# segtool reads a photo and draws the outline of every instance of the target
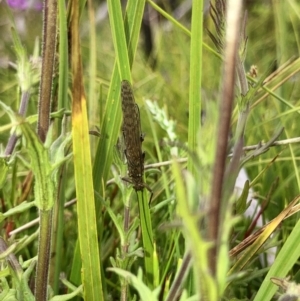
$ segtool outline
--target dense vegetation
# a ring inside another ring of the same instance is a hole
[[[300,91],[299,76],[300,62],[299,57],[300,5],[297,0],[281,1],[249,1],[238,11],[239,1],[212,0],[212,8],[204,1],[192,1],[191,7],[185,8],[189,1],[163,1],[158,6],[151,1],[129,1],[121,7],[120,1],[75,1],[58,1],[57,24],[52,14],[53,27],[46,35],[50,45],[42,56],[42,12],[37,4],[29,7],[18,7],[18,1],[0,2],[1,27],[0,58],[0,142],[2,146],[0,168],[1,231],[0,238],[1,265],[0,300],[68,300],[150,300],[278,300],[277,292],[294,300],[300,296],[292,282],[299,283],[298,258],[300,253],[297,197],[300,189],[298,107]],[[132,113],[139,134],[138,148],[141,144],[146,156],[139,152],[139,164],[145,163],[145,172],[136,176],[152,189],[135,190],[133,177],[127,174],[131,163],[129,149],[124,147],[124,123],[120,97],[122,80],[131,81],[137,107]],[[243,180],[239,195],[233,189],[241,168],[247,171],[250,181]],[[42,108],[52,90],[50,117]],[[244,213],[251,204],[254,214]],[[56,1],[48,1],[50,13]],[[237,23],[232,24],[235,11],[238,15]],[[51,66],[51,54],[56,60]],[[52,288],[47,291],[47,280]],[[36,218],[40,215],[40,228]]]

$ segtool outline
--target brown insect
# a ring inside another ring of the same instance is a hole
[[[143,182],[144,164],[144,160],[145,154],[142,150],[142,143],[144,139],[141,129],[140,115],[138,106],[135,102],[133,93],[131,85],[126,79],[121,82],[121,97],[123,117],[122,129],[123,137],[125,148],[124,152],[127,160],[128,170],[128,174],[129,178],[121,178],[125,181],[131,183],[136,191],[143,190],[144,187],[152,193],[152,191],[148,185]]]

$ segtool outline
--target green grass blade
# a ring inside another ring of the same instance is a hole
[[[131,74],[129,60],[128,56],[128,52],[123,50],[127,50],[127,45],[125,35],[123,17],[122,19],[121,3],[118,1],[109,0],[108,3],[108,9],[110,18],[110,22],[112,30],[112,35],[114,43],[114,48],[116,52],[116,55],[120,77],[123,81],[125,79],[131,81]]]
[[[154,262],[153,258],[154,252],[153,238],[153,234],[151,218],[149,207],[149,201],[148,201],[146,189],[141,192],[143,193],[138,193],[139,210],[141,226],[144,253],[145,271],[146,271],[147,283],[150,288],[153,288],[154,274]]]
[[[63,246],[64,211],[65,191],[65,177],[62,177],[58,198],[54,208],[53,219],[53,236],[52,251],[58,256],[52,256],[51,261],[50,276],[50,282],[54,292],[56,295],[58,293],[61,269],[63,257],[58,255]],[[59,78],[58,91],[58,109],[69,109],[68,101],[68,47],[67,30],[66,9],[64,0],[58,1],[59,25],[59,70],[58,74]],[[61,132],[61,124],[59,121],[58,126],[58,132]]]
[[[79,238],[81,251],[83,283],[85,288],[84,292],[85,300],[103,300],[101,280],[99,251],[98,244],[98,239],[96,221],[96,215],[92,177],[92,172],[90,148],[88,129],[87,115],[85,101],[80,105],[80,110],[73,108],[72,124],[73,126],[73,142],[74,160],[75,176],[77,203],[78,220]],[[74,96],[72,101],[75,101]]]
[[[85,300],[93,301],[104,300],[102,287],[100,254],[98,244],[97,224],[92,173],[91,157],[89,135],[89,130],[87,116],[87,109],[85,96],[83,86],[83,80],[81,62],[81,56],[79,38],[79,11],[78,2],[72,2],[72,18],[70,28],[70,33],[72,42],[71,49],[71,64],[73,77],[72,96],[72,125],[73,141],[74,163],[75,179],[77,203],[78,223],[78,231],[80,248],[82,263],[82,281],[84,288],[83,296]],[[78,258],[74,259],[78,262]]]
[[[98,115],[98,110],[95,110],[95,107],[97,107],[97,102],[96,104],[97,98],[96,82],[97,70],[97,50],[96,29],[95,16],[94,5],[93,1],[89,0],[88,3],[89,27],[89,69],[88,67],[89,77],[88,95],[89,103],[88,109],[89,123],[91,125],[95,125],[97,120],[99,120]],[[96,147],[95,141],[91,138],[91,146],[92,154],[94,154]]]
[[[200,128],[201,122],[200,118],[201,116],[201,91],[202,65],[202,49],[203,27],[203,1],[199,0],[193,2],[192,13],[191,44],[190,61],[190,75],[189,98],[189,114],[188,137],[188,149],[194,152],[197,148],[198,133]],[[189,158],[188,163],[188,169],[194,176],[196,172],[194,165],[191,158]]]

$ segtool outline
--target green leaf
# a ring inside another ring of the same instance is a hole
[[[71,293],[62,295],[58,295],[51,298],[49,301],[64,301],[69,300],[75,297],[76,296],[77,296],[83,291],[83,287],[81,284],[78,288]]]
[[[249,180],[247,180],[244,185],[242,192],[239,198],[236,203],[236,211],[237,215],[242,214],[246,211],[247,207],[247,200],[249,192],[250,187],[249,184]]]
[[[10,289],[7,281],[6,278],[1,278],[0,281],[0,286],[1,290],[0,295],[0,300],[5,301],[18,301],[16,297],[16,290],[14,289]]]
[[[116,268],[111,268],[107,270],[109,270],[114,272],[129,280],[130,284],[138,291],[140,298],[140,300],[145,301],[156,301],[160,300],[158,299],[160,291],[161,288],[159,287],[152,291],[148,288],[148,286],[143,283],[142,278],[142,272],[140,268],[137,276],[134,275],[126,271]]]
[[[201,89],[198,88],[201,86],[202,76],[202,50],[203,28],[203,0],[199,0],[197,1],[193,1],[192,10],[191,38],[190,55],[190,72],[189,95],[189,109],[188,142],[188,147],[190,151],[196,151],[198,144],[198,135],[200,130],[201,122]],[[191,157],[188,160],[188,169],[194,176],[196,172],[196,169]]]
[[[9,168],[7,162],[7,158],[0,158],[0,189],[2,189],[6,179],[7,179],[7,175]]]
[[[6,218],[16,214],[24,212],[29,209],[33,207],[34,206],[36,206],[36,202],[29,202],[25,201],[20,204],[10,209],[4,213],[1,213],[0,211],[0,222],[1,222],[6,219]]]
[[[36,204],[40,210],[47,211],[53,208],[54,202],[54,195],[56,191],[56,180],[52,174],[52,165],[51,167],[49,152],[44,146],[35,132],[30,128],[29,124],[25,123],[21,123],[20,127],[26,140],[26,146],[31,159],[31,167],[33,172],[35,176],[35,198]]]

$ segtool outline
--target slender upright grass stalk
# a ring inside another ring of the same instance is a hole
[[[201,123],[201,93],[202,71],[202,61],[203,25],[203,1],[193,1],[192,12],[191,33],[190,56],[190,73],[189,96],[189,113],[188,136],[188,147],[191,152],[195,152],[199,145],[198,140]],[[201,255],[205,254],[196,247],[200,245],[201,238],[196,236],[194,232],[197,227],[197,223],[193,224],[184,219],[191,219],[191,216],[182,214],[184,222],[188,228],[187,229],[190,234],[190,236],[186,238],[191,239],[191,252],[193,256],[194,266],[194,271],[196,275],[199,275],[199,280],[196,285],[198,292],[201,296],[207,296],[211,300],[215,300],[216,296],[210,290],[211,285],[207,285],[212,279],[204,276],[203,272],[207,267],[205,263],[206,261]],[[196,165],[192,157],[189,157],[187,167],[190,173],[199,181],[202,179],[197,174],[198,171]],[[191,208],[188,210],[185,208],[180,209],[183,205],[178,202],[180,212],[188,212]],[[194,208],[199,207],[195,203]]]
[[[125,30],[125,26],[126,26],[125,22],[123,23],[121,4],[117,2],[113,1],[108,1],[108,9],[110,18],[110,22],[112,30],[112,35],[114,43],[116,54],[117,64],[121,80],[127,80],[131,83],[131,67],[130,67],[128,51],[126,51],[128,48],[128,41],[126,41]]]
[[[225,45],[223,80],[220,104],[220,117],[218,126],[217,141],[215,159],[211,189],[211,196],[208,223],[209,237],[214,243],[218,243],[219,232],[222,228],[222,224],[220,224],[221,212],[222,204],[221,204],[225,170],[225,165],[227,157],[227,149],[233,100],[234,98],[234,92],[237,50],[239,38],[239,26],[241,7],[241,1],[227,1],[227,21]],[[218,252],[218,246],[215,244],[210,253],[210,269],[215,276],[217,267],[216,267]]]
[[[88,67],[89,73],[89,82],[88,99],[90,100],[90,104],[88,108],[89,110],[89,124],[91,125],[95,124],[98,119],[97,112],[99,110],[95,110],[96,101],[97,97],[96,88],[97,61],[96,54],[97,47],[96,46],[96,32],[95,15],[94,8],[92,0],[87,1],[88,5],[89,25],[89,68]],[[92,138],[91,143],[91,148],[92,154],[96,151],[96,146],[94,141]]]
[[[153,288],[154,274],[153,267],[154,269],[154,258],[153,260],[154,252],[154,243],[152,224],[151,220],[151,216],[149,208],[149,198],[145,197],[146,193],[146,188],[144,190],[138,193],[139,210],[141,225],[142,237],[144,252],[144,259],[146,274],[146,283],[148,284],[149,288]]]
[[[65,190],[65,177],[63,173],[58,187],[58,197],[55,205],[53,217],[53,240],[51,261],[50,266],[51,266],[49,280],[55,294],[58,294],[59,280],[61,271],[62,261],[63,260],[62,256],[57,256],[62,249],[63,241],[64,218]],[[68,109],[68,52],[67,29],[66,9],[64,0],[58,0],[59,28],[59,55],[58,92],[58,109]],[[59,121],[58,126],[58,132],[62,132],[61,124]]]
[[[288,54],[288,48],[289,43],[287,39],[288,39],[289,35],[283,34],[281,34],[289,31],[288,26],[287,17],[288,19],[288,14],[283,14],[283,12],[288,12],[289,10],[289,6],[290,5],[285,2],[277,1],[272,1],[273,3],[274,17],[275,25],[277,29],[275,32],[276,34],[276,47],[277,57],[279,65],[283,64],[289,57]]]
[[[188,137],[188,147],[190,151],[195,151],[198,145],[197,140],[201,124],[201,90],[202,68],[202,51],[203,29],[203,0],[193,1],[192,12],[191,37],[190,56],[190,74],[189,97],[189,114]],[[195,176],[196,172],[195,168],[195,164],[193,163],[191,158],[189,158],[188,163],[188,170]]]

